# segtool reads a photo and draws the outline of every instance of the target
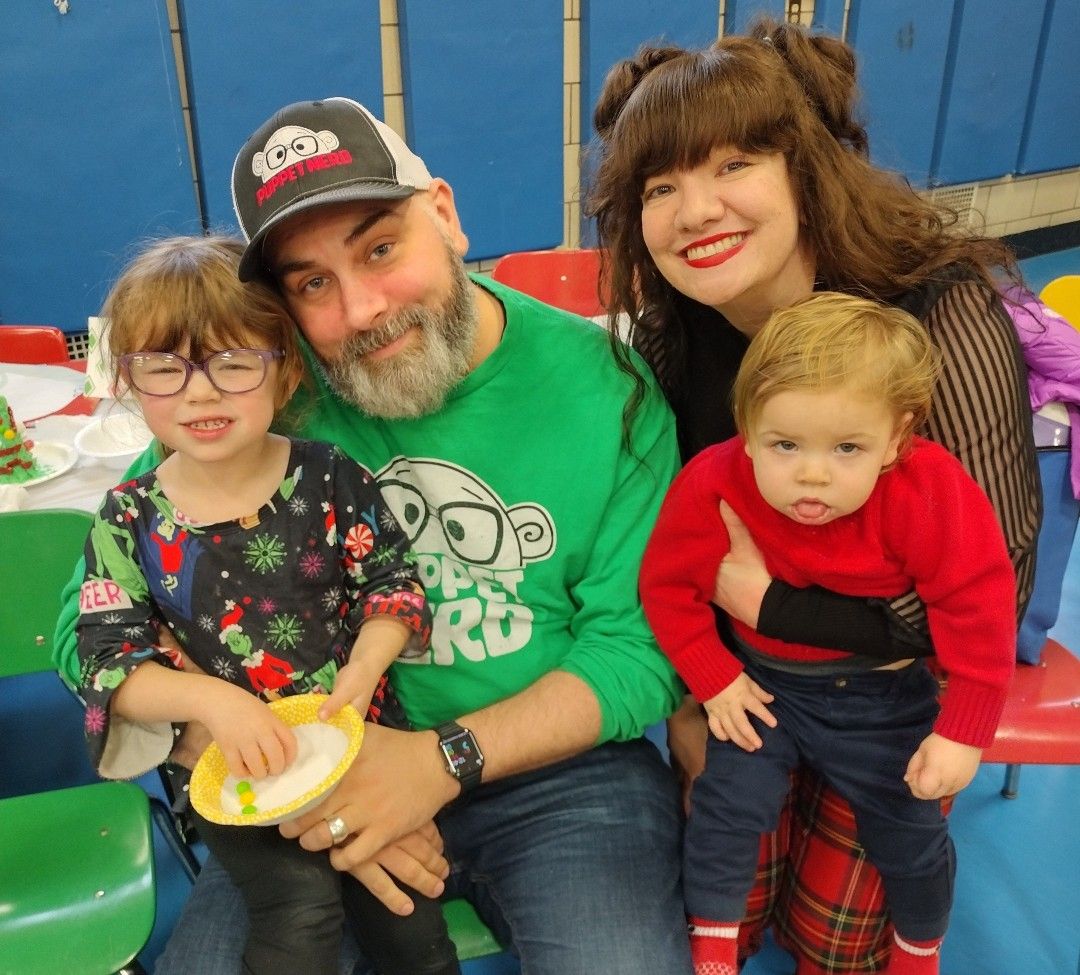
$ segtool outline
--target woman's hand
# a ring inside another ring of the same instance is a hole
[[[774,695],[764,689],[744,673],[740,673],[733,681],[718,694],[704,703],[710,729],[719,741],[731,741],[747,752],[752,752],[762,747],[762,741],[747,716],[753,714],[770,727],[776,727],[777,721],[765,705],[774,700]]]
[[[730,537],[730,549],[721,562],[717,572],[713,602],[731,617],[737,619],[753,629],[757,628],[759,612],[765,593],[772,581],[760,551],[743,522],[725,501],[720,501],[720,513]]]

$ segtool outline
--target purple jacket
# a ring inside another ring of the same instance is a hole
[[[1002,290],[1003,304],[1013,321],[1028,371],[1028,387],[1032,410],[1037,410],[1049,402],[1059,402],[1065,405],[1070,421],[1071,458],[1070,471],[1074,496],[1080,499],[1080,332],[1064,318],[1047,307],[1031,291],[1014,286]]]

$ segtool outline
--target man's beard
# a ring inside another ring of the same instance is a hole
[[[442,306],[433,310],[421,305],[412,305],[393,314],[378,328],[353,335],[345,341],[338,356],[326,365],[329,381],[339,395],[369,415],[387,418],[415,418],[436,412],[443,404],[450,390],[469,372],[478,324],[478,315],[473,287],[459,256],[447,245],[452,278],[450,292]],[[366,354],[393,341],[415,326],[420,331],[409,345],[386,359],[368,360]]]

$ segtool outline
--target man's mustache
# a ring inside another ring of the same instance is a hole
[[[344,357],[361,357],[393,342],[415,326],[425,327],[424,309],[406,308],[398,312],[377,328],[352,335],[345,342],[342,351]]]

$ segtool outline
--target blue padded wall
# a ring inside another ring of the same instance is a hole
[[[288,0],[262,0],[257,4],[181,3],[181,26],[185,37],[188,77],[205,219],[210,228],[238,232],[231,199],[230,178],[232,164],[243,141],[276,110],[292,102],[340,95],[355,98],[381,118],[383,113],[379,0],[354,0],[344,7],[339,0],[304,0],[302,7]]]
[[[995,178],[1014,171],[1021,141],[1047,0],[1011,0],[1006,5],[997,0],[966,0],[957,5],[952,50],[951,79],[946,78],[946,90],[938,125],[939,133],[931,170],[931,182],[947,184]],[[1002,44],[1007,37],[1008,53],[1003,57]]]
[[[1020,173],[1031,173],[1080,165],[1080,114],[1077,107],[1080,88],[1080,60],[1077,53],[1077,45],[1080,38],[1080,4],[1075,0],[1047,0],[1047,15],[1026,133],[1021,148],[1018,169]]]
[[[827,32],[839,37],[843,35],[845,0],[816,0],[813,12],[812,27],[817,30]]]
[[[463,226],[470,239],[469,259],[474,260],[520,250],[547,248],[563,242],[563,1],[508,3],[497,0],[399,0],[402,66],[408,142],[424,159],[433,175],[447,179],[452,187]]]
[[[764,14],[781,21],[785,19],[787,4],[784,0],[728,0],[725,5],[724,26],[724,34],[737,34],[744,33],[751,22],[756,16]]]
[[[953,4],[939,0],[852,0],[849,14],[847,40],[856,48],[863,96],[862,111],[868,122],[871,155],[876,164],[905,173],[916,184],[925,185],[929,179],[950,36]]]
[[[644,2],[630,4],[625,0],[581,0],[580,43],[580,138],[585,150],[596,137],[591,118],[607,72],[619,60],[633,56],[640,45],[648,41],[670,43],[690,48],[706,46],[717,38],[719,27],[718,6],[714,0],[690,0],[666,7]],[[594,222],[583,218],[581,225],[582,244],[588,246],[595,243]],[[581,162],[582,184],[587,184],[591,168],[587,150]]]
[[[3,322],[53,324],[67,331],[85,331],[87,317],[98,313],[105,294],[130,251],[132,242],[150,235],[200,230],[168,23],[165,0],[97,0],[91,3],[72,3],[68,15],[62,15],[48,2],[5,3],[0,32],[0,139],[20,161],[0,187],[0,317]]]
[[[632,4],[624,0],[581,0],[581,141],[586,145],[595,134],[592,124],[592,114],[607,72],[619,60],[633,56],[640,45],[648,41],[661,41],[688,47],[704,47],[716,39],[719,27],[718,6],[715,0],[691,0],[667,6],[641,2]]]

